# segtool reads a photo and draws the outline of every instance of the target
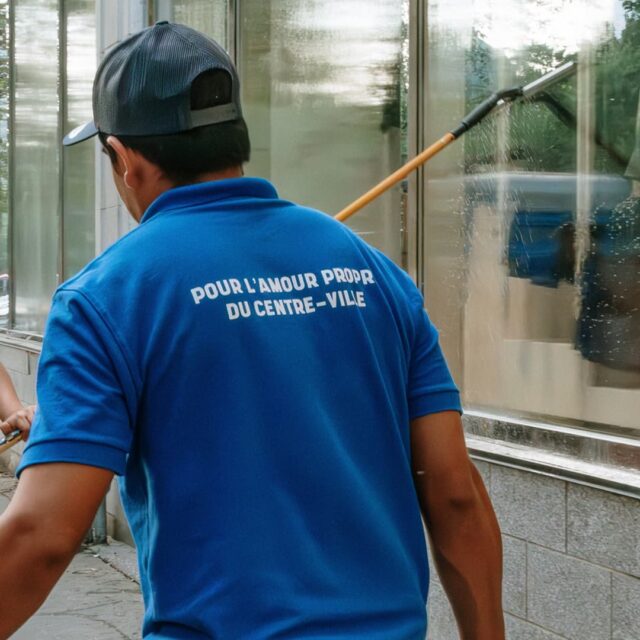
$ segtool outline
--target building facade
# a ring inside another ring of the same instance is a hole
[[[278,0],[0,0],[0,359],[10,371],[25,402],[35,402],[35,371],[50,298],[56,286],[132,227],[113,188],[107,159],[91,144],[62,150],[61,134],[91,117],[91,82],[98,60],[108,47],[139,28],[164,19],[190,24],[223,42],[237,61],[254,152],[247,172],[271,179],[283,196],[334,214],[431,142],[458,124],[463,115],[496,89],[527,83],[570,61],[575,72],[531,98],[499,111],[407,180],[351,219],[350,226],[408,270],[422,289],[465,403],[468,446],[487,483],[503,529],[507,626],[511,640],[636,640],[640,639],[640,357],[640,152],[640,106],[640,3],[636,0],[402,0]],[[429,599],[431,639],[457,638],[449,606],[436,579]],[[125,540],[129,534],[114,490],[108,500],[110,532]],[[15,467],[20,451],[12,451],[2,462]]]

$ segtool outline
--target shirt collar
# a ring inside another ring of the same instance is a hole
[[[278,195],[272,184],[265,179],[252,177],[240,177],[200,183],[174,188],[162,193],[146,210],[140,222],[144,223],[160,212],[196,206],[213,202],[224,200],[249,198],[270,199],[277,199]]]

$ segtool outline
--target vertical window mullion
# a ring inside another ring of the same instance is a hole
[[[64,179],[65,171],[65,156],[61,142],[67,120],[67,107],[66,103],[67,87],[66,65],[67,39],[66,28],[67,24],[65,0],[59,0],[58,9],[59,42],[58,57],[59,68],[58,97],[58,141],[58,179],[59,183],[58,200],[58,258],[57,262],[58,268],[57,280],[59,285],[66,277],[64,263],[65,240],[64,235],[64,223],[65,183]]]
[[[15,198],[15,164],[14,160],[15,150],[15,32],[15,2],[9,1],[9,41],[8,45],[9,55],[9,125],[8,166],[8,231],[7,248],[9,255],[9,328],[13,329],[15,325],[15,270],[14,247],[14,236],[13,232],[14,226]]]
[[[233,60],[238,69],[240,63],[238,58],[240,49],[240,31],[239,8],[239,2],[236,0],[229,0],[228,3],[227,30],[227,42],[224,44]]]

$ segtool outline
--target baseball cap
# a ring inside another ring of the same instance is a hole
[[[242,117],[239,89],[239,79],[233,63],[226,51],[218,43],[201,33],[187,26],[163,21],[141,31],[114,46],[107,54],[97,70],[93,87],[93,120],[76,128],[64,138],[63,145],[70,146],[91,138],[99,132],[114,135],[149,136],[173,134],[204,126],[236,120]],[[194,80],[205,72],[222,71],[228,73],[231,81],[231,95],[228,103],[197,110],[191,109],[191,86]]]

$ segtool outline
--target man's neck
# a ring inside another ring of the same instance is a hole
[[[188,186],[188,184],[178,185],[172,183],[164,177],[152,183],[147,189],[139,192],[133,206],[126,204],[134,219],[138,222],[141,220],[147,208],[161,195],[165,192],[178,186]],[[189,184],[199,184],[214,181],[242,177],[244,173],[242,166],[237,166],[220,171],[204,173],[199,176]]]
[[[241,177],[245,174],[242,167],[232,167],[234,168],[229,168],[222,171],[216,172],[205,173],[198,177],[195,183],[200,183],[219,180]]]

